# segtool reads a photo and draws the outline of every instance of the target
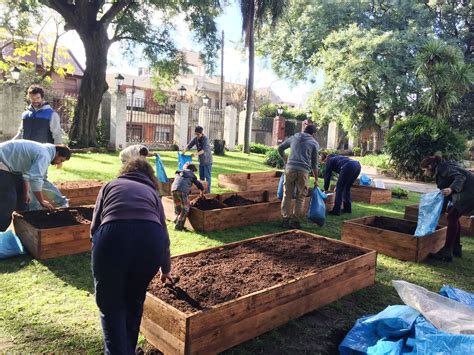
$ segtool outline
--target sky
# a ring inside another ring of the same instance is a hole
[[[219,31],[224,30],[225,35],[224,56],[224,75],[226,82],[245,83],[248,71],[248,65],[247,54],[242,51],[241,17],[239,6],[234,2],[224,9],[224,13],[217,18]],[[304,108],[305,101],[309,94],[318,84],[312,84],[308,82],[300,82],[295,85],[286,80],[279,79],[272,71],[269,59],[256,58],[255,73],[255,88],[270,87],[283,101],[300,105]],[[138,73],[138,66],[146,66],[146,62],[138,60],[131,65],[123,56],[120,46],[117,42],[109,49],[109,63],[108,72],[119,72],[124,76]],[[176,42],[180,48],[199,51],[199,47],[195,43],[189,30],[182,19],[176,19]],[[85,66],[85,55],[83,47],[77,34],[71,31],[65,34],[61,39],[62,44],[78,43],[79,45],[70,48],[81,64]],[[215,74],[220,74],[220,54]]]

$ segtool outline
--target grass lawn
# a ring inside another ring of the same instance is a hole
[[[0,261],[0,352],[36,352],[102,353],[102,341],[98,311],[94,301],[92,276],[90,269],[90,253],[63,257],[47,261],[38,261],[25,256]],[[256,354],[335,353],[339,343],[358,317],[380,311],[388,305],[402,303],[390,283],[394,279],[403,279],[437,291],[444,283],[474,292],[474,238],[463,238],[464,257],[449,264],[438,262],[428,262],[420,264],[405,262],[379,255],[377,262],[377,283],[373,286],[352,294],[337,302],[304,316],[270,332],[225,352],[227,354]],[[281,231],[279,224],[275,222],[209,233],[175,232],[169,224],[172,254],[178,254],[270,233]],[[49,175],[50,181],[63,180],[90,179],[110,180],[116,175],[120,165],[116,154],[76,154],[61,170],[51,169]],[[408,200],[395,200],[390,204],[375,206],[356,203],[351,216],[335,217],[329,216],[325,226],[321,228],[311,223],[303,223],[304,230],[339,240],[342,220],[368,215],[382,215],[402,217],[406,205],[416,203],[419,195],[410,193]],[[213,191],[222,191],[217,188],[217,174],[270,170],[263,163],[263,156],[229,153],[224,157],[216,157],[213,172]],[[176,166],[176,152],[162,152],[161,156],[170,177]]]

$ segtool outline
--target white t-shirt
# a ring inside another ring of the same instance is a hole
[[[140,150],[144,148],[148,150],[148,149],[145,145],[137,144],[138,145],[133,145],[126,148],[120,152],[119,157],[122,163],[122,164],[126,164],[129,160],[136,159],[141,157],[140,152]]]

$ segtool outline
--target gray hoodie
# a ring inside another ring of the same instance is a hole
[[[204,188],[200,181],[197,178],[193,171],[184,169],[186,170],[180,170],[176,171],[174,181],[171,188],[171,191],[178,191],[186,193],[190,192],[193,182],[200,191],[204,190]]]
[[[285,149],[291,148],[291,152],[287,161],[286,168],[292,170],[296,170],[308,172],[318,167],[318,159],[319,145],[312,135],[305,133],[298,133],[283,142],[278,148],[279,155],[283,158]]]

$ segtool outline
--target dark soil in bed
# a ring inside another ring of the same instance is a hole
[[[193,256],[185,256],[174,258],[172,262],[173,276],[178,280],[173,286],[169,285],[163,286],[158,276],[153,279],[149,286],[150,292],[167,303],[184,312],[191,312],[203,309],[282,283],[295,279],[364,254],[360,249],[322,239],[299,234],[289,233],[264,239],[248,241],[235,246],[224,247],[210,251],[205,251]]]
[[[38,211],[33,211],[21,213],[26,221],[36,228],[39,229],[44,229],[62,227],[83,224],[90,224],[93,216],[93,207],[88,208],[86,207],[80,207],[76,208],[71,208],[63,210],[58,210],[48,211],[44,210]]]
[[[216,199],[208,199],[210,198],[204,199],[199,197],[191,202],[191,206],[204,211],[209,210],[219,209],[227,207],[227,206],[218,200]]]
[[[375,219],[373,223],[367,224],[370,226],[378,228],[392,231],[410,235],[414,235],[416,230],[416,222],[412,225],[410,225],[400,224],[395,221],[381,217],[375,217]]]
[[[59,190],[66,189],[64,190],[71,189],[87,188],[96,187],[101,187],[104,183],[101,182],[96,180],[79,180],[77,181],[55,182],[54,184]]]
[[[247,199],[238,195],[232,195],[232,196],[224,200],[223,203],[229,207],[233,207],[251,205],[255,204],[258,202],[248,199]]]

